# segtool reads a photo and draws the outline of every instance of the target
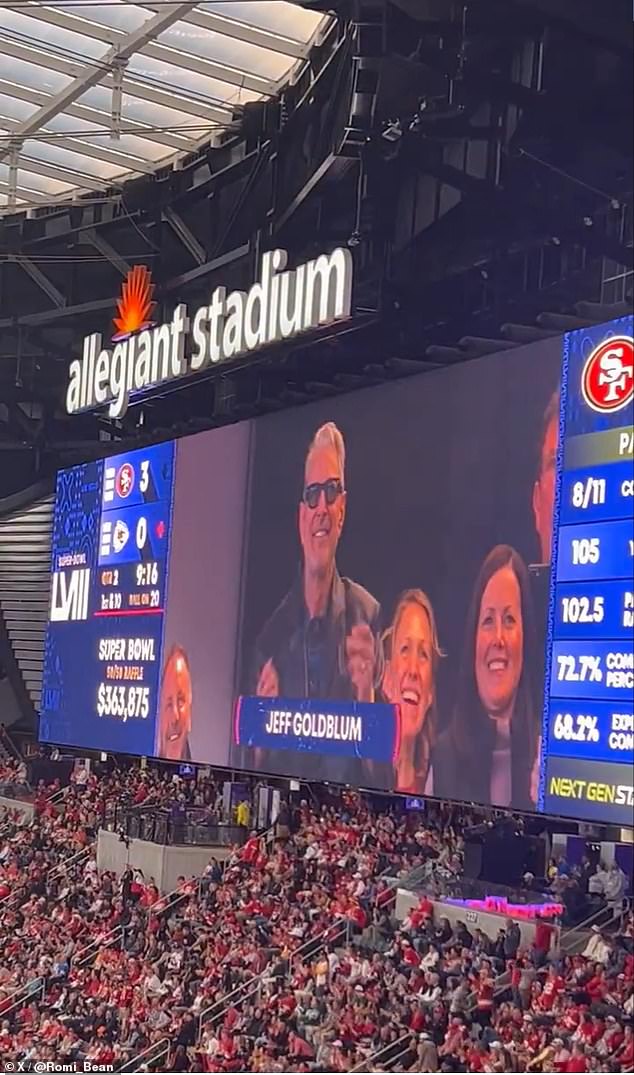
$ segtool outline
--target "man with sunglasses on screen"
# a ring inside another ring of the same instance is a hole
[[[275,697],[374,701],[375,687],[381,680],[380,608],[378,602],[360,585],[339,575],[336,564],[336,554],[346,515],[345,446],[342,434],[332,421],[317,430],[309,447],[305,462],[303,487],[298,516],[299,534],[303,557],[301,568],[295,583],[265,626],[257,645],[255,693],[260,696]]]

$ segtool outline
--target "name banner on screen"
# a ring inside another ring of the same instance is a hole
[[[398,707],[382,703],[332,702],[328,703],[293,699],[244,696],[239,699],[236,711],[235,740],[238,745],[276,750],[287,750],[391,763],[398,752],[399,732]]]

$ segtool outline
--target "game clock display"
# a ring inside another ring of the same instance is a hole
[[[630,318],[612,324],[613,333],[605,339],[605,327],[568,334],[564,341],[558,470],[555,512],[544,724],[541,805],[548,812],[625,825],[632,824],[634,801],[632,779],[634,724],[634,403],[634,371]]]
[[[106,742],[110,749],[153,755],[168,564],[174,470],[174,444],[170,442],[80,466],[59,473],[53,540],[53,565],[51,609],[45,656],[43,707],[39,734],[45,741],[54,728],[54,739],[89,747]]]

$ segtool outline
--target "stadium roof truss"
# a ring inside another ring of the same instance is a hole
[[[320,39],[330,19],[283,0],[232,0],[136,3],[126,0],[0,0],[0,211],[26,209],[116,189],[127,180],[173,164],[228,131],[234,130],[245,105],[274,97],[299,74],[314,43]]]

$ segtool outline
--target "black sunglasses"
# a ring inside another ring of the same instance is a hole
[[[303,491],[303,500],[310,509],[314,509],[318,506],[322,490],[324,492],[327,505],[332,505],[339,495],[343,494],[343,485],[340,479],[332,478],[320,483],[316,482],[306,485]]]

